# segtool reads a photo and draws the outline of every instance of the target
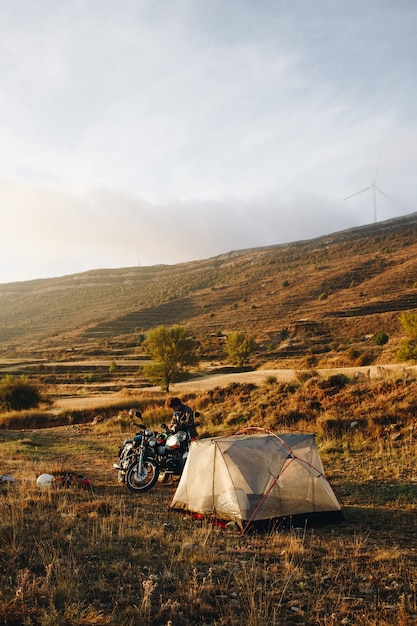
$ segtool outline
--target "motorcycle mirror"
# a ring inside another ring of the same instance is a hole
[[[163,423],[159,426],[162,426],[160,427],[166,429],[167,427],[168,426],[164,423]]]
[[[195,417],[199,417],[200,415],[201,414],[197,411],[195,411],[194,414]]]

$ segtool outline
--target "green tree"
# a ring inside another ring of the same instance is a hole
[[[151,381],[161,385],[161,388],[168,392],[171,383],[179,381],[189,367],[198,362],[197,351],[197,343],[194,337],[192,337],[187,329],[179,325],[167,328],[164,324],[153,329],[148,334],[144,346],[152,361],[144,366],[144,373]]]
[[[225,347],[228,357],[229,362],[236,366],[237,368],[242,369],[248,360],[250,356],[258,347],[255,337],[252,335],[248,335],[243,331],[234,331],[229,333],[226,338]]]
[[[0,405],[5,410],[13,410],[17,411],[35,408],[41,403],[42,399],[39,389],[35,385],[30,384],[26,376],[15,377],[15,376],[8,374],[1,380],[0,387]]]
[[[406,311],[401,314],[400,321],[402,327],[406,335],[408,335],[408,339],[403,340],[396,355],[400,361],[414,360],[417,359],[417,314],[413,311]]]
[[[417,339],[417,313],[413,311],[406,311],[401,314],[400,318],[400,322],[405,334],[414,339]]]
[[[416,360],[417,358],[417,339],[410,339],[408,340],[404,340],[401,344],[396,354],[396,356],[399,361],[403,361]]]

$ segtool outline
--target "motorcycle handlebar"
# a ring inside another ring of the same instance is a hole
[[[145,425],[133,422],[133,425],[140,429],[141,430],[145,430],[146,428],[146,426]]]

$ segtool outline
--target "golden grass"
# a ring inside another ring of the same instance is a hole
[[[367,626],[410,625],[417,620],[417,519],[415,515],[417,448],[411,409],[414,387],[412,382],[372,383],[366,393],[362,383],[349,383],[338,388],[307,379],[288,386],[269,381],[263,386],[232,385],[197,397],[190,394],[186,400],[202,413],[203,431],[230,430],[237,415],[246,423],[294,429],[302,427],[316,432],[326,473],[347,514],[347,522],[319,528],[277,529],[266,534],[250,533],[244,536],[166,509],[176,485],[158,483],[151,492],[135,496],[119,483],[112,467],[120,443],[129,431],[124,409],[103,421],[26,431],[0,431],[0,455],[4,474],[14,475],[16,483],[3,485],[0,497],[0,552],[4,565],[0,578],[0,624],[50,625],[54,624],[171,625],[254,626],[363,624]],[[44,491],[35,486],[38,474],[70,470],[91,479],[92,490],[58,487]],[[165,412],[158,396],[147,393],[136,398],[147,423],[157,427]],[[311,408],[312,397],[329,406],[326,411]]]

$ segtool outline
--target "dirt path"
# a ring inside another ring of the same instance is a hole
[[[297,378],[297,369],[261,369],[253,371],[230,373],[210,374],[184,382],[172,384],[170,390],[171,395],[180,395],[185,392],[203,393],[216,387],[225,387],[232,383],[251,383],[259,385],[265,384],[269,378],[274,378],[280,382],[290,382]],[[325,378],[331,375],[342,373],[350,377],[361,375],[374,379],[389,377],[394,374],[398,375],[417,374],[417,366],[391,365],[325,369],[317,370],[317,374]],[[63,409],[78,409],[87,408],[104,404],[109,405],[120,401],[120,395],[116,393],[104,393],[91,395],[59,398],[54,405],[54,412],[58,412]],[[147,390],[161,390],[158,386],[137,389],[138,393]]]
[[[171,392],[186,390],[199,391],[205,391],[218,386],[223,387],[235,382],[242,383],[252,383],[260,385],[266,383],[268,379],[274,378],[279,382],[289,382],[297,379],[300,370],[292,369],[260,369],[258,370],[238,373],[220,374],[214,374],[172,385]],[[408,373],[417,374],[417,366],[406,366],[399,364],[392,364],[388,365],[365,366],[338,368],[328,368],[315,370],[319,376],[326,378],[332,375],[341,374],[351,377],[362,375],[370,379],[386,378],[395,374],[404,375]]]

